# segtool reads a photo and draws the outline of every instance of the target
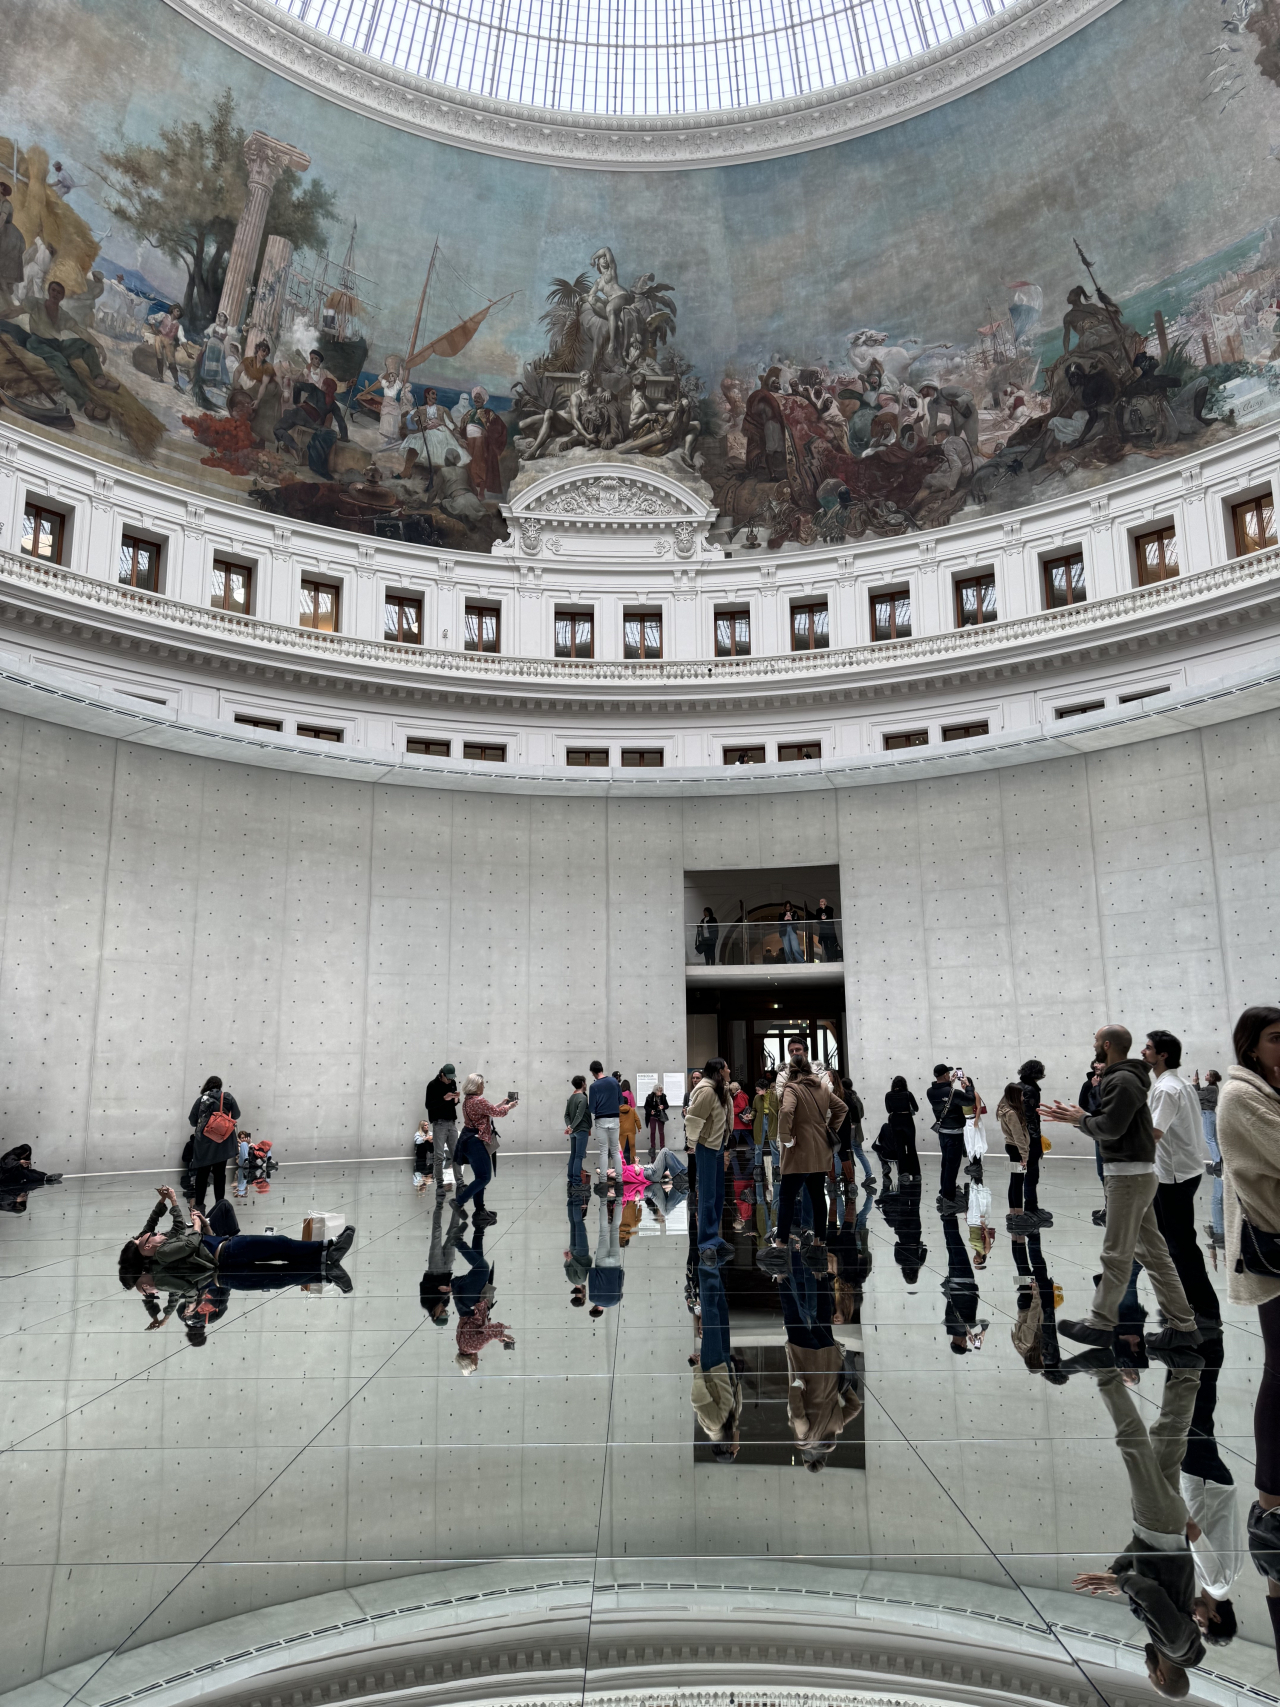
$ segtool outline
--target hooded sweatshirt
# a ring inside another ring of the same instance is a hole
[[[1108,1164],[1154,1164],[1156,1149],[1153,1126],[1147,1100],[1150,1078],[1147,1066],[1140,1059],[1129,1058],[1106,1067],[1099,1078],[1099,1112],[1083,1117],[1080,1128],[1097,1141],[1105,1169]]]

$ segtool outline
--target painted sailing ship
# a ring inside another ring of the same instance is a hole
[[[357,222],[353,221],[348,245],[342,262],[336,266],[327,254],[309,275],[295,261],[285,285],[286,308],[300,315],[314,327],[316,342],[326,366],[342,387],[357,380],[368,358],[369,346],[365,328],[370,309],[360,295],[360,286],[376,282],[358,271],[355,265]]]

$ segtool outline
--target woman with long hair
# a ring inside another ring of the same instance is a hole
[[[1217,1139],[1223,1161],[1226,1259],[1229,1298],[1233,1303],[1257,1306],[1264,1347],[1264,1364],[1254,1409],[1256,1499],[1248,1515],[1249,1542],[1256,1566],[1268,1577],[1268,1607],[1280,1655],[1280,1007],[1256,1005],[1242,1012],[1232,1034],[1237,1063],[1229,1068],[1217,1104]]]
[[[920,1165],[916,1149],[914,1117],[920,1108],[914,1096],[909,1090],[904,1076],[898,1075],[892,1079],[890,1090],[885,1095],[885,1105],[889,1125],[897,1146],[899,1166],[899,1183],[920,1179]]]
[[[733,1106],[728,1089],[729,1069],[725,1061],[718,1057],[708,1061],[691,1095],[685,1121],[686,1145],[692,1139],[696,1158],[696,1184],[698,1204],[697,1237],[701,1265],[714,1269],[733,1249],[720,1236],[725,1190],[724,1146],[733,1128]]]

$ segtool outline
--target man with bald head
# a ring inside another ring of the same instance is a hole
[[[1146,1062],[1130,1057],[1131,1033],[1121,1025],[1105,1025],[1095,1033],[1095,1058],[1106,1062],[1098,1083],[1099,1110],[1091,1115],[1075,1104],[1040,1105],[1041,1119],[1075,1125],[1098,1143],[1102,1159],[1106,1202],[1106,1225],[1101,1257],[1101,1273],[1089,1316],[1077,1321],[1058,1318],[1058,1331],[1069,1338],[1109,1351],[1113,1344],[1120,1302],[1128,1285],[1135,1255],[1146,1269],[1166,1324],[1158,1333],[1147,1336],[1147,1347],[1159,1350],[1191,1349],[1201,1341],[1195,1318],[1157,1222],[1154,1205],[1158,1181],[1155,1166],[1156,1140],[1148,1102],[1150,1075]]]

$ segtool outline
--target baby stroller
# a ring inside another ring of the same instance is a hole
[[[243,1187],[252,1183],[259,1192],[265,1191],[272,1174],[278,1170],[279,1164],[271,1154],[272,1144],[270,1140],[254,1141],[251,1133],[242,1131],[238,1134],[240,1146],[239,1158],[237,1164],[237,1184]]]

